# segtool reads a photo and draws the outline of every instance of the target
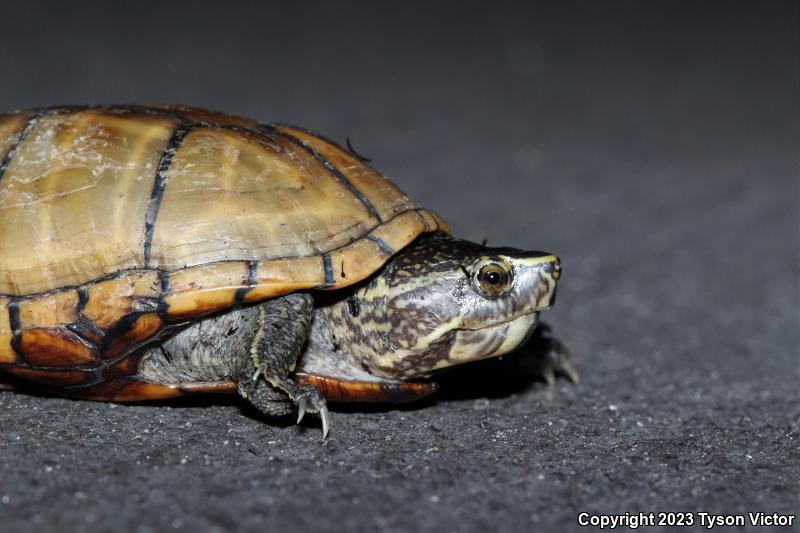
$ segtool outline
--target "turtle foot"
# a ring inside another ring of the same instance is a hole
[[[252,403],[261,411],[269,415],[283,415],[292,412],[291,401],[297,405],[297,424],[302,421],[306,412],[319,413],[322,425],[324,441],[329,431],[331,423],[331,416],[325,398],[314,385],[299,385],[289,378],[280,379],[270,378],[268,365],[260,365],[244,388],[240,386],[240,393]]]
[[[545,324],[540,324],[532,341],[535,345],[535,351],[539,356],[536,361],[535,373],[542,377],[549,386],[554,385],[558,377],[564,377],[576,385],[580,380],[577,369],[571,360],[571,353],[563,343],[553,336],[550,327]]]

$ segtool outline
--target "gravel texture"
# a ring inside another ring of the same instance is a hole
[[[426,4],[270,4],[204,3],[2,4],[0,50],[5,66],[0,100],[6,109],[61,103],[180,101],[259,118],[298,123],[353,144],[411,195],[443,215],[467,239],[558,251],[565,268],[557,306],[544,317],[573,352],[583,378],[579,386],[561,382],[551,389],[533,379],[529,352],[465,367],[442,377],[442,391],[435,398],[399,409],[344,405],[336,410],[331,438],[322,446],[317,421],[270,423],[235,398],[213,397],[145,405],[118,405],[0,393],[0,530],[11,531],[416,531],[420,532],[565,531],[577,529],[577,514],[677,511],[733,514],[754,511],[796,513],[800,505],[800,192],[798,188],[798,4],[677,3]]]

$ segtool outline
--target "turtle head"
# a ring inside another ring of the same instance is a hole
[[[555,301],[556,285],[561,273],[560,261],[555,255],[536,251],[523,251],[511,248],[491,248],[441,234],[425,235],[397,254],[383,272],[355,295],[384,309],[382,333],[388,349],[383,353],[372,353],[367,362],[371,372],[382,376],[406,379],[428,375],[437,370],[458,364],[508,353],[523,344],[535,329],[540,311],[549,309]]]

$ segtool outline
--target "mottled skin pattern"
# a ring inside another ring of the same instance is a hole
[[[340,355],[334,359],[345,358],[354,366],[373,376],[389,379],[425,378],[435,370],[468,361],[508,352],[521,344],[534,329],[539,310],[549,308],[554,298],[558,264],[554,256],[538,252],[525,252],[509,248],[489,248],[440,234],[421,238],[397,255],[394,260],[345,299],[319,305],[314,318],[314,329],[303,359],[303,368],[315,370],[328,367],[332,352]],[[482,294],[474,278],[480,266],[487,262],[508,263],[515,274],[507,293],[490,298]],[[524,335],[509,340],[509,334],[518,335],[510,326],[513,321],[517,331],[524,328]],[[493,329],[483,329],[494,324],[502,324]]]
[[[139,376],[150,382],[160,383],[212,382],[230,379],[236,383],[239,394],[262,412],[269,415],[282,415],[292,412],[292,401],[300,404],[301,418],[307,404],[312,412],[322,411],[326,418],[325,399],[315,388],[296,384],[290,375],[294,371],[298,357],[307,339],[313,314],[313,299],[308,293],[295,293],[252,306],[243,306],[205,319],[193,324],[157,346],[150,348],[143,358],[139,370]],[[327,431],[327,418],[322,419]]]
[[[344,381],[396,382],[429,376],[434,372],[461,363],[507,353],[524,343],[536,328],[539,311],[549,308],[554,301],[556,281],[560,276],[560,263],[555,256],[540,252],[526,252],[509,248],[489,248],[438,233],[422,237],[397,254],[385,267],[364,282],[347,291],[317,292],[315,301],[309,293],[297,293],[252,306],[244,306],[198,321],[147,352],[140,365],[139,378],[156,383],[234,380],[240,394],[267,415],[287,414],[297,402],[301,418],[306,408],[322,415],[324,433],[329,425],[324,396],[312,386],[299,386],[295,379],[296,366],[304,372]],[[557,352],[543,373],[561,372],[575,378],[574,368]]]

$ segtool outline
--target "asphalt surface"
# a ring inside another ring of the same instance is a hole
[[[699,512],[730,514],[753,512],[797,513],[800,506],[800,192],[798,188],[798,13],[796,3],[584,3],[526,7],[498,4],[409,5],[399,8],[346,5],[157,4],[137,3],[136,9],[28,3],[1,6],[0,56],[5,66],[0,101],[5,109],[64,103],[180,101],[259,118],[298,123],[343,141],[348,135],[357,149],[421,203],[440,212],[463,238],[559,252],[565,268],[556,307],[544,318],[572,350],[583,378],[578,386],[561,381],[551,389],[533,378],[531,350],[443,375],[440,395],[405,408],[348,406],[336,409],[331,436],[323,446],[317,423],[270,422],[234,398],[215,397],[148,405],[116,405],[0,392],[0,530],[11,531],[383,531],[456,532],[577,530],[578,513],[692,512],[699,531]]]

